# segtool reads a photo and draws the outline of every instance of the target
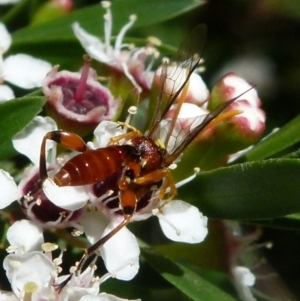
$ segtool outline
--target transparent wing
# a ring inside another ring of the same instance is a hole
[[[176,55],[173,60],[164,63],[161,68],[160,80],[161,84],[160,91],[156,104],[154,119],[151,124],[148,136],[154,139],[154,134],[159,126],[160,121],[165,118],[166,114],[172,105],[177,100],[178,109],[177,111],[177,116],[183,102],[178,99],[188,82],[191,75],[197,67],[201,59],[206,40],[207,32],[207,28],[205,24],[200,24],[194,28],[190,34],[183,40],[179,47]],[[163,142],[167,145],[172,132],[171,130],[172,126],[170,126],[170,131],[166,136],[166,138]],[[174,121],[178,117],[174,116]]]

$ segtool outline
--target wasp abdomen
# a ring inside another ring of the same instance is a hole
[[[90,150],[76,156],[71,159],[58,171],[54,177],[54,182],[59,186],[76,186],[92,184],[103,180],[116,171],[124,163],[128,160],[132,160],[131,156],[135,151],[135,147],[128,145],[123,145],[121,146],[111,146],[94,150]]]

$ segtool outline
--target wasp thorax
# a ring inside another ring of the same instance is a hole
[[[162,149],[150,138],[143,136],[132,139],[132,143],[135,147],[140,157],[141,166],[143,170],[148,172],[159,168],[162,166],[163,159],[162,154]]]

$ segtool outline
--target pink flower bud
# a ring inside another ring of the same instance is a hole
[[[255,89],[253,88],[250,90],[249,89],[254,86],[251,85],[243,79],[239,77],[233,73],[229,73],[225,75],[216,83],[211,92],[211,97],[208,106],[210,110],[212,110],[222,103],[240,95],[242,95],[236,101],[243,100],[248,101],[250,105],[254,107],[260,107],[261,103],[259,98]],[[244,94],[243,93],[248,90],[249,91]]]
[[[239,110],[242,112],[236,115],[217,124],[215,130],[215,134],[217,138],[219,145],[222,145],[223,150],[229,154],[238,151],[247,147],[255,143],[261,136],[265,128],[265,115],[264,111],[259,108],[253,106],[245,99],[234,102],[230,105],[225,112],[232,110]]]
[[[96,81],[96,73],[89,69],[90,61],[87,59],[81,73],[74,73],[67,71],[58,72],[58,65],[46,76],[43,85],[43,92],[47,98],[46,109],[48,114],[55,119],[59,128],[72,131],[82,135],[86,134],[93,130],[101,121],[112,119],[115,115],[120,102],[120,99],[114,99],[110,91],[105,87]]]

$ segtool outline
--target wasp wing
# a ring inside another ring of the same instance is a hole
[[[156,103],[156,107],[153,120],[149,129],[148,135],[152,138],[161,121],[166,115],[172,105],[173,105],[188,82],[191,75],[199,65],[206,41],[207,32],[207,28],[205,24],[198,24],[192,31],[181,43],[173,60],[166,62],[165,61],[161,67],[160,82],[161,83],[160,92]],[[171,132],[166,137],[165,144],[168,144]],[[183,101],[178,104],[178,114]],[[178,116],[174,116],[174,120],[176,120]],[[172,70],[170,73],[170,67],[173,67]],[[167,85],[172,87],[167,87]]]

